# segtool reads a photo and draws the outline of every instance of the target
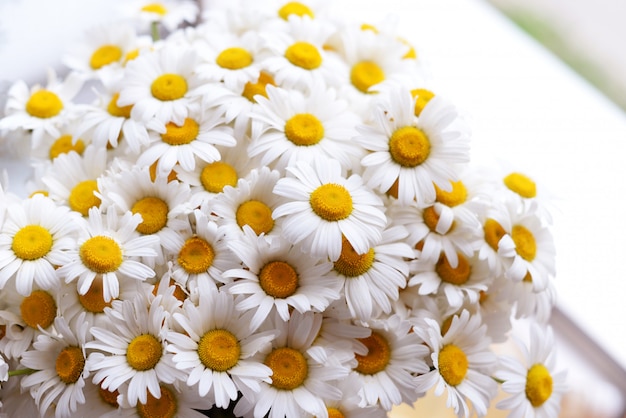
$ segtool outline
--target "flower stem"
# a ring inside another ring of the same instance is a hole
[[[157,21],[153,21],[151,24],[151,32],[152,40],[155,42],[159,40],[160,39],[159,26],[159,22]]]
[[[28,369],[22,369],[12,370],[8,372],[8,376],[10,377],[12,376],[29,375],[37,371],[37,370],[26,368]]]

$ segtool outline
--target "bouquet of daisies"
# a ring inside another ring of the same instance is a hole
[[[432,389],[461,417],[485,415],[499,388],[508,395],[496,405],[517,417],[557,417],[565,376],[554,368],[552,331],[547,324],[554,301],[554,249],[545,194],[528,175],[505,169],[480,169],[469,164],[469,128],[454,106],[436,92],[415,49],[395,32],[393,21],[355,22],[334,18],[327,1],[236,0],[193,3],[189,1],[132,2],[129,17],[91,29],[63,60],[68,69],[60,77],[51,72],[46,84],[30,86],[19,80],[10,87],[0,126],[3,152],[24,160],[33,172],[21,195],[0,186],[0,398],[7,416],[76,417],[198,417],[225,414],[242,417],[383,417],[398,404],[415,402]],[[529,336],[520,336],[521,358],[498,356],[494,347],[510,340],[513,321],[528,320]]]

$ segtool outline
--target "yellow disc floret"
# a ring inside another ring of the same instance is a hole
[[[350,80],[354,87],[363,93],[370,93],[369,91],[370,87],[380,83],[385,80],[385,74],[382,68],[377,63],[370,61],[361,61],[353,66],[350,73]]]
[[[532,366],[528,371],[526,379],[525,393],[527,398],[533,407],[539,407],[545,403],[551,396],[553,388],[553,381],[548,369],[543,364],[537,363]]]
[[[308,375],[308,365],[305,357],[300,351],[287,347],[283,347],[275,349],[269,353],[265,359],[264,364],[272,370],[272,386],[280,390],[292,390],[302,386]]]
[[[353,203],[351,195],[346,188],[341,185],[333,183],[327,183],[316,188],[310,195],[310,204],[313,211],[321,218],[327,221],[333,222],[347,218],[353,212]]]
[[[308,113],[303,113],[295,115],[288,120],[285,125],[285,135],[289,141],[299,146],[310,146],[318,143],[324,138],[324,127],[317,117]]]
[[[221,329],[215,329],[209,331],[202,336],[198,344],[198,353],[200,360],[204,366],[212,370],[222,372],[229,370],[237,364],[240,358],[241,350],[240,344],[236,336],[227,330]]]
[[[421,113],[425,107],[428,103],[435,95],[434,93],[428,90],[424,89],[415,89],[410,92],[415,99],[416,97],[416,102],[414,108],[414,112],[416,116],[420,116]]]
[[[123,117],[129,120],[131,113],[133,105],[122,106],[118,106],[117,102],[119,98],[119,93],[115,93],[112,97],[107,107],[107,110],[109,114],[115,117]]]
[[[310,18],[314,18],[314,14],[312,10],[307,6],[299,2],[288,2],[279,9],[278,14],[282,19],[287,20],[290,15],[295,15],[301,17],[305,16],[309,16]]]
[[[342,248],[340,256],[338,260],[334,262],[334,269],[339,273],[347,277],[357,277],[367,272],[372,267],[374,260],[374,249],[372,248],[367,252],[363,254],[358,254],[344,235],[342,237]]]
[[[37,225],[28,225],[18,230],[14,237],[11,248],[15,255],[22,260],[28,260],[30,261],[38,259],[49,253],[52,248],[53,240],[51,233],[44,227]]]
[[[37,330],[39,326],[44,329],[49,327],[53,322],[57,314],[57,306],[53,297],[48,292],[41,290],[35,290],[28,296],[23,299],[20,305],[20,314],[25,324]]]
[[[55,365],[56,372],[61,381],[66,384],[72,384],[78,381],[83,371],[85,364],[85,359],[82,351],[79,347],[71,346],[63,349],[57,357]]]
[[[345,415],[338,409],[334,407],[328,407],[327,410],[328,414],[328,418],[345,418]]]
[[[535,239],[531,231],[525,227],[521,225],[515,225],[512,229],[511,236],[514,242],[516,247],[516,251],[524,260],[528,261],[532,261],[535,257],[537,248]]]
[[[457,253],[458,260],[458,264],[456,267],[452,267],[447,257],[443,253],[436,264],[435,270],[442,281],[459,286],[464,284],[469,280],[471,273],[471,266],[467,259],[461,254]]]
[[[536,197],[536,185],[534,181],[525,175],[517,172],[513,172],[506,176],[503,180],[506,187],[519,195],[524,198],[532,198]]]
[[[116,271],[122,263],[122,250],[115,240],[107,236],[93,236],[87,240],[80,246],[79,253],[82,263],[89,269],[97,273],[103,274]]]
[[[53,117],[59,114],[63,108],[63,103],[59,97],[55,93],[48,90],[39,90],[32,94],[26,104],[26,112],[31,116],[44,119]]]
[[[243,48],[239,47],[232,47],[226,49],[219,53],[216,59],[217,65],[223,68],[233,70],[241,69],[247,67],[252,64],[253,58],[249,51]]]
[[[151,85],[151,92],[153,97],[161,101],[170,101],[179,99],[185,96],[188,90],[188,87],[186,79],[180,75],[176,74],[167,73],[156,78]]]
[[[286,298],[294,294],[298,287],[299,280],[297,271],[289,264],[283,261],[274,261],[264,265],[259,274],[259,283],[264,292],[270,296],[277,298]]]
[[[487,243],[494,251],[498,251],[499,243],[503,236],[506,235],[506,232],[502,226],[495,219],[490,218],[485,221],[485,223],[483,226],[484,236]]]
[[[177,260],[178,262],[185,271],[190,274],[198,274],[207,272],[213,263],[215,255],[213,248],[207,241],[199,237],[195,236],[186,240],[179,252]]]
[[[62,154],[66,154],[70,152],[70,151],[74,151],[81,155],[83,153],[85,146],[84,142],[80,139],[77,139],[74,143],[72,135],[61,135],[51,146],[49,152],[49,158],[53,160]]]
[[[166,132],[161,135],[162,141],[173,146],[189,144],[196,139],[199,133],[199,124],[194,120],[190,118],[186,118],[182,126],[177,125],[171,121],[166,124]]]
[[[172,390],[162,385],[160,385],[161,396],[158,398],[154,397],[148,390],[147,396],[147,400],[145,404],[139,403],[137,404],[136,411],[139,418],[174,418],[177,416],[178,408],[178,403],[176,395]]]
[[[140,371],[145,371],[154,368],[162,357],[163,351],[163,347],[161,343],[157,338],[150,334],[143,334],[134,338],[129,344],[127,348],[126,358],[129,365],[134,369]]]
[[[386,338],[381,334],[377,332],[373,332],[368,338],[359,338],[358,340],[365,345],[369,352],[365,355],[354,354],[358,363],[355,370],[361,374],[372,375],[385,370],[391,359],[391,348]]]
[[[424,132],[418,128],[413,126],[406,126],[398,129],[394,132],[389,140],[389,151],[392,158],[399,165],[410,168],[415,167],[423,163],[428,157],[430,153],[431,147],[430,141]]]
[[[268,97],[266,89],[267,85],[276,85],[275,81],[272,76],[265,72],[261,72],[258,79],[256,83],[248,82],[245,85],[242,94],[242,96],[246,98],[251,102],[256,103],[254,96],[259,95],[267,98]]]
[[[292,64],[307,70],[313,70],[319,67],[322,62],[322,57],[317,47],[309,42],[299,41],[289,46],[285,52],[285,58]]]
[[[456,386],[463,382],[469,367],[469,363],[466,355],[462,349],[453,344],[448,344],[443,347],[439,353],[438,357],[439,367],[439,372],[445,381],[447,383],[452,386]]]
[[[120,61],[123,55],[121,48],[115,45],[103,45],[93,52],[90,59],[90,65],[92,69],[97,70],[107,65]]]
[[[167,9],[163,4],[159,3],[150,3],[141,7],[141,11],[158,14],[159,15],[164,16],[166,15],[168,11]]]
[[[94,194],[98,191],[97,180],[86,180],[81,182],[80,182],[71,190],[68,202],[71,209],[82,214],[83,216],[87,216],[90,208],[97,207],[101,204],[101,199]]]
[[[104,298],[103,281],[101,277],[96,277],[93,281],[88,291],[83,295],[78,294],[78,299],[81,305],[87,312],[96,313],[103,313],[105,307],[111,307],[111,302],[106,302]]]
[[[156,197],[147,197],[141,199],[135,203],[131,209],[132,214],[139,213],[142,217],[142,222],[135,228],[142,234],[153,234],[159,231],[167,225],[169,208],[167,203],[161,199]]]
[[[238,176],[234,167],[227,163],[219,161],[207,164],[202,170],[200,177],[201,184],[207,192],[214,193],[218,193],[222,192],[225,186],[230,186],[235,187],[238,180]]]
[[[272,217],[272,212],[271,208],[261,201],[254,200],[250,200],[241,204],[236,211],[236,221],[241,229],[245,225],[249,225],[258,236],[262,233],[268,233],[274,228],[274,221]]]
[[[423,210],[422,215],[425,224],[432,232],[436,232],[437,225],[439,221],[440,217],[435,208],[435,206],[428,206]]]
[[[459,180],[460,181],[451,181],[452,189],[451,191],[447,191],[443,190],[434,183],[436,194],[436,201],[441,203],[447,206],[452,207],[457,206],[463,203],[467,200],[467,190],[463,182]]]
[[[117,401],[117,397],[119,396],[119,392],[117,389],[113,391],[109,391],[108,389],[104,389],[100,386],[98,386],[98,393],[99,395],[101,400],[117,409],[119,405]]]

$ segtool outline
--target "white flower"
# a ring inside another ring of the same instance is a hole
[[[280,178],[273,192],[290,200],[275,209],[272,216],[276,219],[281,218],[283,234],[292,244],[299,244],[315,257],[328,257],[332,261],[336,261],[341,254],[342,236],[346,238],[358,254],[365,254],[375,242],[379,241],[386,223],[386,218],[382,210],[382,202],[379,197],[366,188],[359,176],[354,174],[347,178],[343,177],[339,162],[332,159],[315,159],[312,165],[302,162],[286,169],[293,177]]]
[[[169,31],[173,31],[184,22],[192,23],[196,21],[198,10],[198,6],[194,1],[188,0],[160,0],[156,1],[144,0],[132,0],[134,1],[124,3],[120,8],[124,13],[124,15],[132,19],[142,30],[146,30],[149,25],[155,22],[160,23]]]

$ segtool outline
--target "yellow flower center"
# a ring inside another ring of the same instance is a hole
[[[404,167],[415,167],[423,163],[429,157],[431,145],[428,138],[423,131],[413,126],[406,126],[396,130],[392,135],[389,141],[389,151],[392,158],[395,162]]]
[[[141,11],[159,14],[159,15],[164,16],[166,15],[168,11],[166,7],[163,4],[159,3],[149,3],[151,4],[144,5],[141,9]]]
[[[292,390],[302,386],[308,375],[308,364],[303,354],[297,350],[287,347],[283,347],[275,349],[269,353],[265,359],[264,364],[272,370],[272,386],[280,390]]]
[[[109,114],[115,117],[122,117],[128,119],[130,118],[131,112],[133,106],[131,105],[123,106],[121,107],[116,104],[119,98],[119,93],[115,93],[111,99],[107,107],[107,110]]]
[[[375,25],[367,23],[363,23],[362,25],[361,23],[360,29],[363,31],[371,31],[376,34],[380,33],[379,32],[379,31]]]
[[[539,407],[550,398],[553,388],[553,380],[548,370],[543,364],[537,363],[532,366],[528,371],[526,381],[525,391],[527,399],[528,399],[533,407]]]
[[[169,208],[166,202],[159,198],[153,197],[147,197],[141,199],[134,204],[131,210],[133,214],[139,213],[142,217],[142,222],[136,227],[137,231],[143,234],[153,234],[161,230],[167,224]]]
[[[307,6],[299,2],[288,2],[279,9],[278,14],[282,19],[287,20],[290,15],[296,15],[300,17],[307,16],[314,19],[314,14],[311,9]]]
[[[145,371],[154,368],[160,360],[163,353],[163,347],[157,338],[149,334],[143,334],[134,338],[129,344],[127,348],[126,358],[129,365],[134,369],[140,371]]]
[[[80,377],[84,369],[85,361],[82,350],[77,347],[72,346],[64,348],[57,357],[55,366],[56,372],[62,382],[69,385],[75,383]]]
[[[374,260],[374,249],[372,248],[367,252],[363,254],[358,254],[344,235],[342,237],[342,248],[340,256],[338,260],[334,262],[334,269],[339,273],[347,277],[358,277],[365,273],[372,267]]]
[[[200,180],[205,190],[211,193],[221,193],[226,185],[235,187],[238,180],[238,176],[234,167],[224,162],[217,161],[208,164],[203,168],[200,176]]]
[[[170,277],[168,285],[170,288],[174,286],[173,296],[178,300],[182,302],[186,300],[188,295],[183,289],[180,284],[179,284]],[[155,284],[152,288],[152,294],[156,297],[158,293],[159,289],[159,285]]]
[[[149,170],[150,178],[152,182],[155,182],[157,178],[157,168],[159,160],[157,160],[149,166]],[[175,180],[178,180],[176,172],[173,170],[171,170],[167,177],[167,181],[168,183]]]
[[[402,38],[398,38],[398,42],[399,41],[408,47],[409,47],[409,49],[405,54],[402,59],[417,59],[417,53],[415,49],[407,40]]]
[[[128,51],[125,56],[124,60],[124,64],[127,64],[128,62],[133,60],[139,56],[140,52],[141,52],[139,48],[134,48],[136,49],[130,50]]]
[[[179,252],[177,260],[179,264],[188,274],[199,274],[207,271],[212,265],[215,255],[214,251],[211,245],[205,240],[196,236],[194,236],[186,240]]]
[[[258,80],[256,83],[248,82],[245,84],[242,96],[248,99],[251,103],[256,103],[256,100],[254,98],[255,95],[261,95],[267,98],[266,85],[275,85],[274,79],[268,74],[264,72],[261,72]]]
[[[63,103],[59,97],[53,92],[46,90],[39,90],[31,95],[26,104],[26,112],[32,116],[44,119],[53,117],[59,114],[63,108]]]
[[[464,284],[469,280],[471,273],[471,266],[467,259],[461,254],[457,253],[458,261],[457,267],[453,268],[445,255],[441,256],[436,264],[435,270],[442,281],[459,286]]]
[[[212,370],[222,372],[229,370],[237,364],[240,358],[241,348],[237,337],[227,330],[221,329],[216,329],[207,332],[201,338],[198,345],[198,353],[200,360],[204,366]]]
[[[103,313],[105,307],[111,307],[111,302],[106,302],[104,298],[103,286],[103,282],[102,277],[96,277],[93,281],[88,291],[83,295],[78,294],[78,299],[83,308],[87,311],[96,314]]]
[[[53,322],[57,314],[57,306],[53,297],[47,292],[40,290],[35,290],[28,296],[23,299],[20,305],[20,313],[23,320],[28,326],[37,330],[39,325],[44,329],[48,328]]]
[[[90,208],[99,206],[101,202],[100,198],[93,193],[98,191],[97,180],[86,180],[81,182],[80,182],[71,190],[68,202],[71,209],[82,214],[83,216],[87,216]]]
[[[259,283],[264,292],[270,296],[277,298],[286,298],[292,295],[297,291],[299,279],[297,272],[292,266],[285,262],[281,261],[274,261],[264,265],[259,274]]]
[[[310,204],[313,211],[321,218],[329,222],[338,221],[346,218],[352,213],[353,207],[353,203],[351,195],[345,187],[334,183],[329,183],[320,186],[311,193],[310,200]]]
[[[199,124],[194,120],[190,118],[186,118],[182,126],[179,126],[172,122],[168,122],[166,126],[166,132],[161,135],[162,141],[173,146],[189,144],[196,139],[199,133]]]
[[[415,89],[411,91],[412,96],[417,99],[414,108],[414,112],[416,116],[420,116],[421,113],[425,107],[428,103],[435,95],[434,93],[428,90],[424,89]]]
[[[312,70],[318,68],[322,62],[322,57],[317,47],[307,42],[300,41],[289,46],[285,52],[285,58],[292,64],[307,70]]]
[[[305,113],[297,114],[288,120],[285,125],[285,134],[288,140],[299,146],[308,146],[317,144],[324,136],[324,127],[317,117],[311,114]]]
[[[429,206],[423,210],[422,215],[425,224],[432,232],[436,232],[436,228],[440,217],[437,213],[434,206]]]
[[[85,241],[80,247],[79,253],[82,263],[90,270],[101,274],[116,271],[122,263],[122,250],[115,240],[106,236],[95,236]]]
[[[74,151],[82,155],[85,147],[84,142],[79,138],[74,144],[72,135],[61,135],[51,146],[49,152],[49,156],[51,160],[53,160],[60,155],[63,154],[69,153],[70,151]]]
[[[447,383],[452,386],[457,386],[463,381],[467,373],[469,365],[466,355],[461,348],[453,344],[448,344],[443,347],[439,353],[438,359],[439,363],[439,372],[445,381]]]
[[[115,45],[103,45],[93,52],[90,59],[90,65],[92,69],[97,70],[103,67],[112,63],[117,62],[122,58],[123,54],[122,49]]]
[[[521,173],[514,172],[504,177],[503,181],[507,188],[518,194],[524,198],[532,198],[536,197],[536,185],[534,181],[525,175]]]
[[[345,416],[339,409],[332,407],[328,407],[327,410],[328,414],[328,418],[345,418]]]
[[[32,261],[38,259],[46,255],[52,249],[53,241],[51,233],[46,229],[38,225],[27,225],[19,230],[14,236],[11,249],[19,259]]]
[[[499,242],[506,233],[505,229],[495,220],[490,218],[485,221],[485,223],[483,227],[485,240],[491,248],[495,251],[497,251],[499,246]]]
[[[160,389],[161,394],[160,398],[156,398],[148,391],[147,396],[147,400],[145,404],[139,403],[137,405],[137,415],[141,418],[173,418],[177,416],[178,408],[178,402],[175,393],[161,384]]]
[[[242,229],[244,225],[249,225],[258,236],[262,233],[268,233],[274,228],[274,221],[272,217],[272,211],[265,203],[255,200],[250,200],[241,204],[237,209],[236,216],[237,223]]]
[[[535,239],[531,231],[521,225],[515,225],[512,229],[511,236],[516,246],[516,251],[524,260],[528,261],[532,261],[535,257],[537,248]]]
[[[385,74],[382,68],[374,62],[370,61],[361,61],[353,66],[350,73],[350,80],[354,87],[363,93],[369,93],[369,88],[385,80]]]
[[[246,49],[239,47],[232,47],[224,50],[217,56],[216,61],[217,65],[221,67],[226,69],[235,70],[247,67],[252,64],[253,58],[251,54]]]
[[[365,355],[360,355],[355,353],[355,357],[358,363],[355,370],[361,374],[372,375],[385,370],[391,359],[391,349],[388,342],[384,336],[374,331],[369,337],[357,339],[366,346],[369,352]]]
[[[454,316],[449,316],[442,322],[441,327],[441,336],[445,336],[445,335],[448,331],[452,323]]]
[[[441,189],[434,183],[436,194],[436,201],[441,203],[449,207],[453,207],[459,205],[463,203],[467,200],[467,190],[463,182],[459,180],[460,181],[451,181],[452,190],[448,192]]]
[[[98,388],[98,392],[100,396],[101,399],[107,404],[112,406],[116,408],[120,406],[119,405],[117,401],[117,397],[119,396],[119,392],[117,389],[114,391],[110,391],[99,386]]]
[[[152,96],[161,101],[170,101],[179,99],[185,96],[188,90],[187,82],[185,78],[177,74],[167,73],[169,74],[164,74],[158,77],[152,82],[151,89]]]

